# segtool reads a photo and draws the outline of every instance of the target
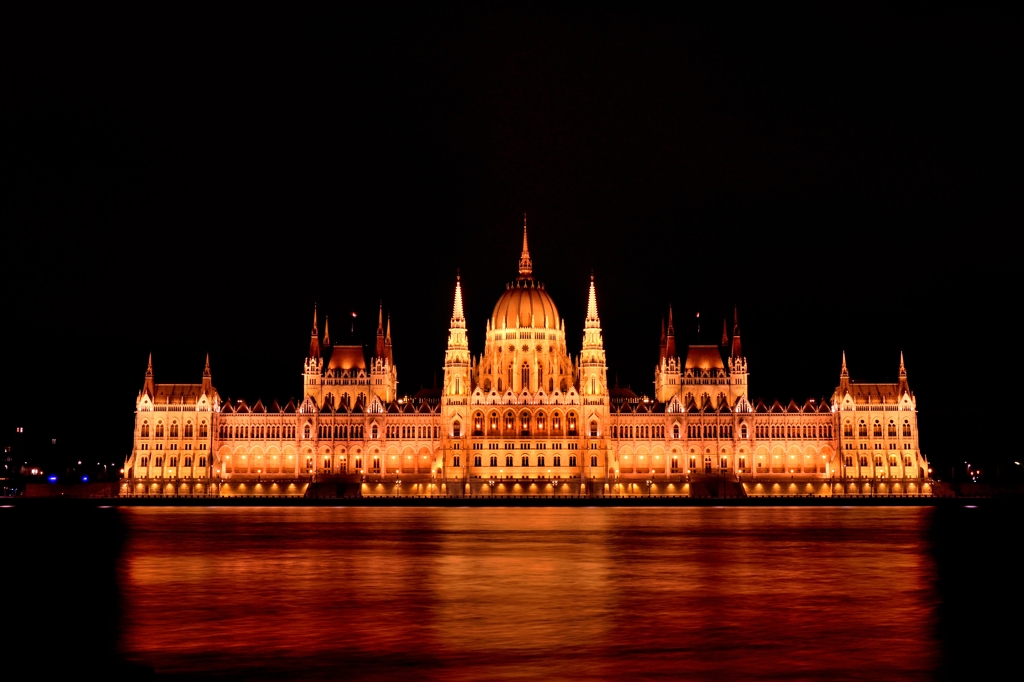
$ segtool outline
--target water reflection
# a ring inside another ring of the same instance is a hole
[[[930,678],[937,663],[935,570],[927,533],[932,510],[911,508],[443,509],[296,508],[250,509],[122,509],[127,535],[121,567],[124,606],[121,645],[124,656],[163,673],[227,674],[256,679],[353,677],[387,680],[401,674],[440,679],[780,678]]]

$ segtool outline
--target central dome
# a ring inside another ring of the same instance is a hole
[[[519,263],[519,276],[516,281],[510,284],[495,306],[491,322],[491,329],[531,327],[557,329],[559,324],[558,312],[550,296],[544,289],[543,284],[534,281],[532,275],[532,261],[529,254],[526,227],[526,216],[524,213],[523,240],[523,248]]]
[[[557,329],[560,320],[557,309],[552,299],[541,284],[537,283],[531,278],[522,278],[509,285],[496,304],[492,316],[491,325],[494,329],[522,327],[529,327]]]

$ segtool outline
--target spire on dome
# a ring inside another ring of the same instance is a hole
[[[524,211],[523,234],[523,248],[519,263],[519,279],[532,279],[532,261],[529,254],[527,236],[527,216]]]

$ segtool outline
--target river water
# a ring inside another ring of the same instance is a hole
[[[996,513],[980,509],[886,508],[210,508],[129,508],[95,511],[116,529],[117,541],[99,548],[86,572],[110,607],[73,616],[73,632],[129,671],[178,678],[391,680],[400,676],[444,680],[513,679],[928,679],[954,677],[992,659],[999,603],[974,601],[971,588],[990,594],[993,584],[1014,577],[1001,550],[971,548],[981,523],[990,531]],[[110,636],[83,633],[93,622]]]

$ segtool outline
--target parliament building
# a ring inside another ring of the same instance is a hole
[[[899,383],[857,383],[849,377],[844,353],[837,387],[829,402],[769,403],[749,399],[749,371],[735,314],[731,336],[725,328],[721,343],[677,348],[671,312],[663,329],[651,398],[609,385],[596,293],[592,277],[579,352],[572,357],[566,327],[551,296],[534,276],[525,227],[517,277],[501,294],[486,325],[483,353],[471,354],[460,284],[456,279],[442,386],[400,397],[389,323],[379,316],[375,352],[368,359],[361,345],[332,345],[326,322],[321,338],[315,309],[309,351],[303,363],[303,397],[297,404],[225,402],[213,385],[208,357],[199,384],[156,383],[151,355],[137,403],[133,449],[125,464],[122,495],[469,496],[658,496],[733,497],[768,495],[929,495],[928,465],[919,448],[916,402],[900,355]]]

